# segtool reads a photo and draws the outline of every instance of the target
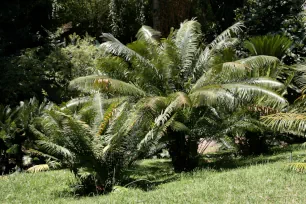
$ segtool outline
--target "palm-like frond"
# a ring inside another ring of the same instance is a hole
[[[167,103],[167,98],[165,97],[156,96],[154,97],[150,97],[145,99],[144,104],[145,102],[145,107],[146,107],[150,110],[156,113],[165,108]]]
[[[252,69],[247,66],[238,62],[227,62],[225,63],[216,65],[212,67],[199,78],[193,86],[191,90],[191,92],[205,85],[212,84],[220,83],[220,84],[224,83],[228,83],[234,81],[244,80]]]
[[[47,154],[35,149],[29,149],[24,152],[31,156],[37,156],[41,157],[55,161],[55,160],[59,160],[57,158],[51,155]]]
[[[200,53],[195,66],[194,69],[194,73],[195,73],[201,70],[201,74],[210,67],[210,60],[212,59],[215,52],[222,48],[230,47],[235,44],[237,43],[237,41],[232,39],[233,34],[235,35],[239,34],[244,26],[242,22],[238,22],[227,29],[218,36],[207,46],[204,50],[200,51]]]
[[[268,76],[276,78],[277,75],[279,70],[277,69],[280,62],[281,61],[277,58],[272,56],[258,55],[260,56],[254,56],[243,59],[236,61],[239,63],[244,64],[250,68],[251,70],[252,68],[252,72],[251,72],[253,77]]]
[[[170,97],[173,97],[174,99],[166,108],[155,120],[155,124],[158,126],[162,125],[163,124],[171,117],[172,113],[183,107],[190,107],[191,105],[191,101],[187,94],[180,92],[178,92],[174,94]]]
[[[228,90],[223,89],[221,85],[209,85],[211,86],[206,86],[196,90],[197,91],[192,92],[189,96],[192,101],[192,103],[194,107],[208,106],[216,106],[220,104],[227,104],[229,108],[230,107],[237,106],[237,101],[231,92],[227,91]]]
[[[142,89],[132,84],[128,83],[118,80],[109,78],[105,76],[87,76],[83,77],[80,77],[71,81],[70,83],[70,87],[72,87],[80,89],[84,91],[90,91],[90,93],[94,89],[103,93],[109,93],[121,95],[126,96],[131,96],[129,95],[136,96],[145,96],[146,94]]]
[[[110,121],[113,115],[115,110],[118,106],[121,103],[116,102],[112,104],[111,104],[105,112],[103,118],[103,120],[100,125],[98,133],[100,135],[104,134],[104,132],[105,132]]]
[[[253,37],[246,41],[244,45],[250,52],[253,55],[266,55],[278,57],[280,59],[282,58],[291,46],[293,42],[293,41],[288,38],[289,37],[278,35],[267,35],[265,36],[261,36]]]
[[[101,125],[102,128],[104,128],[104,131],[102,136],[104,141],[106,145],[103,150],[103,152],[105,155],[107,150],[108,151],[115,150],[113,149],[122,143],[118,142],[125,137],[130,132],[126,128],[125,124],[126,125],[128,118],[128,109],[129,105],[126,101],[122,103],[118,103],[111,106],[109,108],[106,112],[106,114],[108,114]],[[101,128],[100,131],[101,133]]]
[[[126,46],[123,44],[113,36],[111,34],[103,33],[102,36],[106,42],[103,43],[99,46],[103,49],[109,53],[119,56],[123,58],[127,61],[131,62],[131,60],[136,59],[142,64],[158,73],[156,69],[152,63],[151,65],[151,62],[143,57],[139,54]]]
[[[257,103],[260,98],[262,104],[277,108],[283,108],[288,105],[288,104],[287,100],[275,92],[272,91],[261,87],[252,85],[241,84],[237,83],[239,84],[226,84],[222,85],[223,88],[229,91],[235,95],[237,97],[243,101],[253,101],[257,100]]]
[[[282,83],[272,78],[268,77],[260,77],[258,78],[253,78],[244,82],[244,83],[256,85],[262,87],[276,91],[279,91],[285,89],[285,85]]]
[[[224,50],[224,49],[233,47],[239,44],[239,42],[240,42],[238,38],[231,38],[221,41],[213,47],[212,51],[215,52]]]
[[[89,96],[87,96],[83,97],[75,98],[67,102],[64,107],[61,108],[61,110],[65,110],[63,109],[68,108],[74,110],[77,109],[75,108],[86,103],[89,103],[87,102],[91,99],[90,98]]]
[[[39,164],[41,165],[36,165],[28,169],[27,168],[27,172],[31,173],[35,173],[44,171],[48,171],[50,169],[48,164]]]
[[[37,139],[41,140],[46,139],[46,135],[39,131],[35,126],[31,124],[30,126],[29,124],[29,130],[35,137]]]
[[[196,107],[203,106],[213,106],[219,104],[219,103],[228,105],[228,107],[235,107],[240,104],[246,103],[257,102],[260,98],[263,104],[269,105],[273,107],[277,107],[281,108],[287,105],[287,101],[282,97],[276,93],[272,91],[258,86],[250,85],[239,83],[235,84],[230,84],[216,85],[206,86],[196,90],[190,96],[193,102]]]
[[[97,132],[98,128],[100,124],[103,119],[104,114],[103,101],[102,97],[100,93],[96,93],[94,96],[93,100],[92,105],[95,111],[95,116],[96,114],[93,127],[93,131],[96,132]]]
[[[46,141],[42,140],[38,140],[37,143],[41,149],[45,151],[49,154],[51,155],[55,155],[57,157],[61,157],[66,158],[68,159],[73,157],[73,154],[66,148],[51,142]]]
[[[176,114],[175,114],[169,118],[164,124],[155,126],[148,132],[140,142],[138,145],[138,148],[140,151],[146,148],[151,147],[158,144],[158,142],[167,132],[168,128],[172,125],[175,120],[176,116]]]
[[[242,29],[244,26],[242,22],[238,22],[228,28],[219,35],[211,42],[209,46],[212,48],[218,45],[218,43],[222,42],[231,38],[234,33],[236,35],[242,32]]]
[[[142,26],[137,33],[136,36],[138,40],[144,41],[150,44],[157,45],[158,41],[161,36],[161,32],[155,30],[149,26]]]
[[[189,71],[190,71],[192,63],[193,63],[194,57],[197,51],[201,38],[201,24],[194,20],[190,20],[192,21],[186,21],[182,23],[181,24],[180,29],[177,31],[175,40],[176,44],[181,56],[181,60],[182,72]]]
[[[268,127],[276,131],[286,133],[290,133],[302,136],[305,136],[306,128],[306,114],[298,113],[276,113],[278,114],[274,114],[261,117],[261,121]]]
[[[230,133],[237,135],[237,133],[240,135],[244,134],[246,131],[249,132],[262,132],[264,129],[262,124],[256,119],[251,118],[247,117],[242,117],[242,118],[237,120],[235,117],[234,121],[232,118],[230,121],[230,123],[228,123],[226,128],[220,132],[223,133],[221,134],[227,135]]]

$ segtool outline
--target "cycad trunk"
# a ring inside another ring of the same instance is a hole
[[[169,134],[169,139],[168,146],[170,157],[171,155],[172,162],[175,172],[191,171],[197,167],[198,165],[198,154],[197,152],[198,144],[197,140],[191,137],[179,132],[172,132],[172,130]]]
[[[262,135],[263,134],[258,133],[248,132],[245,137],[236,138],[236,144],[238,147],[239,153],[246,156],[251,155],[259,155],[265,153],[266,153],[269,151],[269,147],[267,143],[267,138]]]

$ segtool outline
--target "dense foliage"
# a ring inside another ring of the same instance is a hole
[[[135,161],[154,156],[161,152],[169,152],[174,170],[179,172],[192,170],[198,166],[200,155],[197,147],[202,140],[217,141],[225,148],[243,155],[250,155],[268,152],[271,146],[290,140],[297,141],[296,136],[305,136],[306,67],[304,62],[305,52],[305,19],[302,0],[281,1],[203,0],[121,0],[67,0],[48,0],[44,1],[6,1],[0,9],[0,61],[1,65],[0,86],[0,152],[0,174],[19,171],[35,172],[55,168],[69,168],[77,178],[76,190],[81,193],[106,193],[112,191],[114,185],[122,185],[127,171]],[[300,169],[305,168],[299,162],[291,168]]]

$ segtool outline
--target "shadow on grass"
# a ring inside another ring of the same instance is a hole
[[[200,169],[208,169],[206,168],[213,169],[219,171],[233,169],[242,167],[255,165],[262,164],[273,163],[282,161],[283,162],[289,162],[291,158],[293,160],[299,159],[301,155],[297,155],[295,154],[291,155],[291,153],[297,149],[294,147],[288,146],[290,147],[282,148],[274,148],[270,153],[258,156],[237,157],[234,153],[230,152],[227,152],[204,155],[200,163]]]
[[[148,191],[153,190],[158,186],[162,184],[163,184],[177,180],[179,178],[178,174],[175,174],[172,167],[171,162],[170,160],[164,160],[166,159],[158,160],[160,159],[156,159],[154,160],[147,160],[141,161],[137,163],[130,169],[126,172],[126,177],[127,179],[123,182],[123,186],[126,187],[138,188],[144,191]]]
[[[129,169],[125,172],[125,176],[121,184],[122,187],[133,188],[140,189],[144,191],[151,191],[156,189],[159,185],[175,181],[180,178],[180,174],[174,173],[172,165],[170,159],[153,159],[151,160],[146,160],[140,161],[136,163]],[[258,156],[241,157],[237,157],[231,152],[219,152],[219,153],[203,155],[200,161],[200,164],[198,170],[209,169],[216,171],[229,170],[243,167],[248,166],[271,163],[280,162],[288,162],[291,156],[291,152],[296,150],[295,148],[290,147],[286,148],[281,148],[275,149],[269,154]],[[67,190],[68,191],[57,192],[57,197],[80,197],[71,191]],[[301,152],[294,152],[292,156],[293,162],[301,158],[306,156],[306,153],[301,154]]]
[[[158,160],[145,160],[138,163],[133,166],[128,172],[127,177],[128,179],[124,182],[123,186],[127,187],[138,188],[142,190],[147,191],[154,190],[158,185],[174,181],[180,177],[179,174],[174,173],[170,160]],[[289,161],[290,153],[291,151],[296,150],[291,147],[285,148],[276,148],[269,154],[258,156],[240,157],[236,157],[233,152],[222,152],[211,154],[204,155],[200,160],[200,164],[197,170],[210,169],[218,171],[235,169],[237,168],[261,164],[272,163],[282,161],[284,162]]]
[[[121,181],[121,188],[134,188],[139,189],[145,191],[151,191],[155,189],[160,185],[177,180],[179,177],[179,175],[174,173],[170,160],[162,159],[153,159],[151,160],[146,160],[140,161],[136,163],[129,169],[124,172],[124,177]],[[71,186],[70,188],[60,191],[56,191],[52,193],[54,197],[61,198],[72,198],[79,199],[85,197],[99,196],[102,195],[94,192],[89,194],[80,195],[75,192]],[[74,182],[70,181],[67,185],[73,186]]]

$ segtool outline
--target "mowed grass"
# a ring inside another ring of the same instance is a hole
[[[306,175],[299,173],[289,171],[285,168],[290,155],[289,151],[278,154],[245,159],[236,159],[224,158],[222,162],[212,162],[207,166],[200,170],[190,173],[174,174],[167,160],[146,160],[141,162],[129,171],[132,179],[130,183],[125,186],[128,188],[120,188],[114,192],[108,195],[104,195],[88,197],[79,197],[72,194],[68,184],[73,181],[74,177],[68,170],[53,171],[33,174],[24,173],[12,175],[0,178],[0,203],[108,203],[187,203],[298,203],[306,203],[306,195],[305,191],[306,181]],[[293,151],[293,160],[297,161],[306,156],[304,151]]]

